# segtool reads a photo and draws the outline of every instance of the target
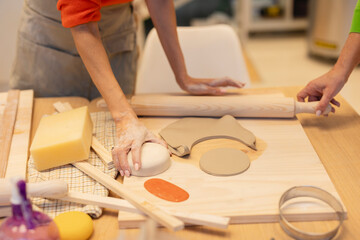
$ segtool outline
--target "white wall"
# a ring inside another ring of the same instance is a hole
[[[16,40],[17,36],[17,30],[19,23],[20,19],[20,15],[23,3],[23,0],[0,0],[0,91],[6,91],[8,87],[8,82],[13,61],[15,53]]]

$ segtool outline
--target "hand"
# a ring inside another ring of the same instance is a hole
[[[316,115],[321,115],[325,110],[330,102],[340,108],[340,103],[334,99],[337,94],[343,87],[347,80],[345,75],[339,73],[333,70],[332,70],[327,73],[323,75],[318,78],[313,80],[307,84],[305,88],[304,88],[297,94],[297,98],[299,102],[304,102],[307,97],[309,102],[314,101],[320,101],[316,108]],[[332,112],[336,112],[334,108],[332,108]]]
[[[241,82],[237,81],[234,80],[228,77],[226,77],[215,79],[200,79],[189,77],[188,76],[185,80],[181,81],[180,87],[191,94],[198,95],[223,95],[227,91],[219,87],[226,87],[230,86],[233,87],[240,88],[244,87],[245,84]]]
[[[121,176],[125,176],[129,177],[131,174],[131,170],[128,163],[127,155],[131,150],[133,165],[135,170],[139,170],[141,167],[141,160],[140,156],[141,152],[141,148],[144,142],[152,142],[160,144],[167,148],[167,143],[157,137],[151,132],[135,117],[130,117],[126,119],[123,119],[119,122],[116,123],[116,132],[117,136],[116,143],[112,151],[112,156],[115,166],[120,172]]]

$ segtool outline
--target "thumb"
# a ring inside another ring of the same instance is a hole
[[[329,104],[332,98],[332,97],[329,93],[325,92],[321,98],[316,108],[317,111],[320,110],[322,115],[323,112],[324,114],[324,112]]]

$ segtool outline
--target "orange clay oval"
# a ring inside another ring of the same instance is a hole
[[[189,194],[186,191],[179,187],[169,182],[162,179],[157,178],[153,178],[146,181],[144,184],[145,189],[151,193],[152,194],[160,198],[168,201],[177,202],[181,202],[186,200],[189,198]]]

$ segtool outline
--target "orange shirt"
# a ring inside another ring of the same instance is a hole
[[[82,24],[94,21],[100,21],[101,17],[100,11],[101,7],[106,6],[124,3],[132,1],[130,0],[58,0],[57,9],[61,11],[61,17],[63,26],[68,28],[76,26]]]

